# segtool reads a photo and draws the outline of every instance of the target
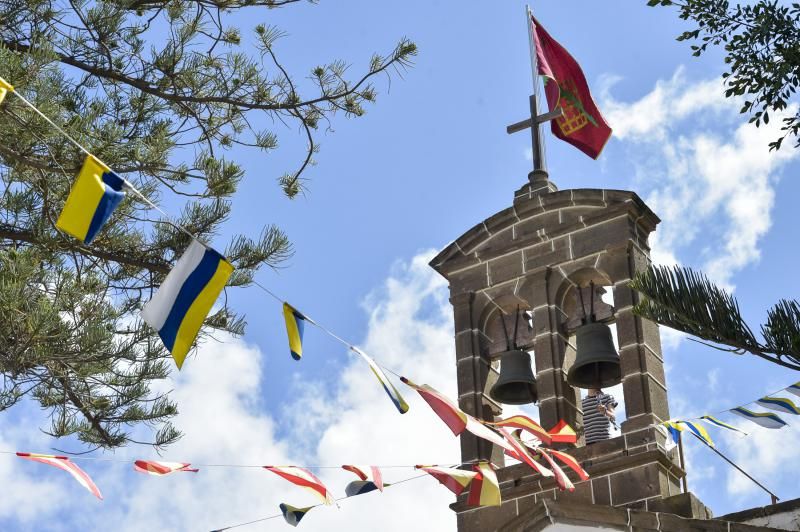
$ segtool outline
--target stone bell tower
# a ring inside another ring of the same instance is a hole
[[[472,508],[465,505],[463,498],[454,504],[460,531],[495,530],[544,498],[654,511],[668,497],[681,493],[680,482],[685,474],[674,451],[666,453],[663,438],[651,425],[669,419],[667,391],[658,325],[632,314],[639,295],[629,287],[631,278],[650,264],[648,237],[660,220],[634,192],[598,189],[557,190],[543,172],[532,172],[529,182],[515,193],[513,205],[475,225],[436,256],[429,264],[448,280],[454,315],[459,407],[483,420],[495,420],[504,409],[488,395],[498,376],[498,353],[506,351],[511,330],[517,327],[516,344],[533,356],[538,395],[539,422],[547,430],[563,419],[581,433],[580,391],[567,384],[567,373],[575,357],[573,334],[588,301],[581,305],[580,288],[586,296],[591,282],[598,296],[605,291],[613,295],[613,308],[595,298],[597,319],[616,326],[621,362],[622,384],[626,418],[621,425],[621,436],[585,447],[582,437],[570,451],[592,477],[583,483],[571,474],[577,488],[574,493],[558,492],[553,479],[542,478],[522,463],[499,470],[503,502],[501,507]],[[463,462],[492,458],[494,464],[503,464],[502,453],[490,443],[466,433],[460,437]]]

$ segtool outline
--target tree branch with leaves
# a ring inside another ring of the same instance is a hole
[[[247,9],[251,19],[268,16],[270,9],[290,6],[298,0],[114,1],[65,1],[18,0],[0,3],[0,75],[77,141],[140,190],[147,200],[129,194],[90,246],[58,232],[54,225],[85,154],[11,94],[0,107],[0,350],[0,412],[29,396],[50,414],[49,434],[58,437],[74,435],[88,446],[110,448],[133,442],[167,446],[180,436],[169,420],[178,412],[169,395],[152,391],[152,384],[169,376],[173,364],[156,335],[137,315],[191,240],[179,227],[211,242],[231,215],[232,201],[246,173],[232,158],[232,149],[254,150],[266,156],[277,149],[280,134],[297,133],[306,145],[296,167],[275,176],[280,190],[290,199],[303,192],[318,149],[317,135],[339,114],[357,118],[377,96],[374,80],[403,72],[412,62],[417,47],[403,38],[386,54],[373,54],[361,73],[350,77],[347,62],[335,61],[312,66],[303,77],[290,72],[285,60],[286,34],[264,22],[246,30],[225,24],[233,13]],[[293,253],[290,241],[277,225],[267,225],[252,235],[234,235],[223,251],[236,268],[228,287],[248,287],[261,265],[277,268]],[[216,330],[242,335],[246,321],[224,302],[207,320],[200,339],[208,339]],[[152,211],[148,202],[158,205],[183,205],[177,216],[162,216]]]
[[[723,75],[726,97],[742,97],[744,102],[740,112],[750,116],[749,121],[757,126],[770,123],[770,114],[784,113],[788,110],[800,85],[800,4],[794,3],[789,5],[773,0],[732,4],[726,0],[648,0],[648,6],[677,7],[680,18],[695,24],[697,28],[685,31],[676,38],[680,41],[692,41],[691,49],[694,56],[700,56],[712,47],[723,46],[727,70]],[[794,138],[795,147],[800,147],[800,110],[794,109],[794,114],[783,118],[782,135],[768,144],[771,150],[778,150],[787,137]]]

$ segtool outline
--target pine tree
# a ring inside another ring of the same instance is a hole
[[[317,151],[316,132],[338,113],[358,117],[377,95],[371,79],[406,68],[417,51],[413,43],[403,38],[387,56],[374,55],[363,73],[350,79],[344,61],[314,67],[307,78],[292,76],[279,58],[284,36],[277,28],[257,24],[243,40],[242,29],[225,24],[233,13],[246,9],[252,18],[268,18],[270,8],[284,7],[300,0],[202,0],[193,2],[145,0],[69,1],[23,0],[0,2],[0,76],[87,149],[139,189],[153,204],[184,204],[178,217],[159,215],[143,200],[130,193],[90,246],[55,230],[55,221],[86,154],[15,97],[8,94],[0,110],[0,328],[0,410],[6,410],[26,396],[37,400],[52,421],[45,431],[56,437],[75,436],[90,448],[112,448],[132,442],[166,446],[181,436],[170,420],[178,410],[167,394],[156,393],[151,386],[168,375],[173,365],[156,334],[137,315],[191,240],[178,226],[210,242],[232,212],[231,200],[246,174],[230,157],[230,148],[243,147],[268,153],[279,146],[272,124],[297,125],[307,141],[307,152],[295,169],[277,177],[279,189],[290,199],[303,192],[306,173]],[[276,266],[291,254],[291,242],[277,226],[267,226],[258,234],[235,236],[223,251],[236,268],[228,287],[248,287],[260,265]],[[245,320],[226,305],[207,319],[201,338],[219,330],[242,335]]]

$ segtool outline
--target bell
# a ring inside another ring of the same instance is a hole
[[[500,376],[490,391],[489,396],[499,403],[516,405],[534,403],[537,399],[536,381],[532,371],[530,354],[521,350],[509,350],[500,354],[501,359]]]
[[[620,357],[614,346],[609,326],[603,323],[591,322],[580,326],[576,331],[576,360],[568,372],[567,379],[568,383],[573,386],[586,389],[594,388],[599,389],[612,386],[621,383],[621,372]]]

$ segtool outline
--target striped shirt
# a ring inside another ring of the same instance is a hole
[[[582,405],[585,441],[587,445],[589,444],[605,440],[610,438],[610,431],[609,433],[610,422],[608,418],[598,410],[598,402],[604,406],[617,407],[617,403],[613,396],[603,393],[593,396],[587,396],[582,399]]]

